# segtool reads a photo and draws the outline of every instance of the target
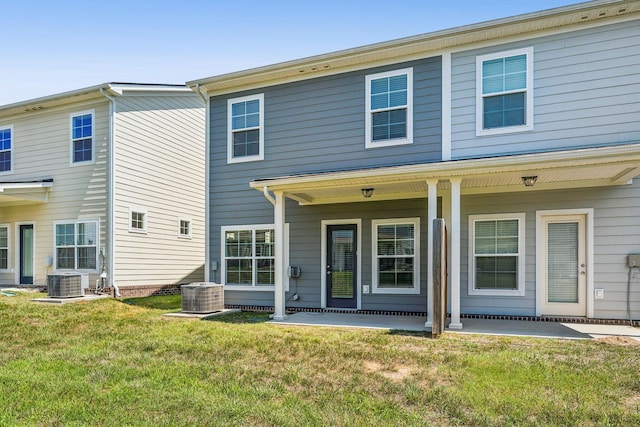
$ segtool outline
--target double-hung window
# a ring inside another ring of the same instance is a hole
[[[0,224],[0,270],[8,270],[9,266],[9,226],[5,224]]]
[[[259,160],[263,160],[264,156],[264,128],[263,124],[264,94],[259,94],[240,98],[228,99],[228,138],[227,157],[228,163],[233,163]]]
[[[498,215],[477,215],[469,217],[469,239],[470,243],[469,278],[469,295],[490,295],[523,296],[525,292],[524,279],[524,240],[525,214],[502,214]]]
[[[381,147],[412,143],[413,133],[413,68],[409,68],[366,76],[366,87],[365,148]]]
[[[420,290],[419,266],[420,262],[419,249],[420,234],[419,225],[419,218],[372,220],[373,264],[373,293],[402,294],[418,294]]]
[[[88,270],[96,271],[98,263],[98,238],[99,224],[97,220],[91,220],[87,221],[63,221],[54,223],[55,229],[55,269]]]
[[[533,48],[522,49],[488,55],[478,56],[476,62],[477,99],[476,111],[477,135],[484,135],[533,130]]]
[[[94,111],[86,111],[72,114],[70,118],[71,134],[71,163],[76,164],[90,162],[94,161]]]
[[[257,225],[253,226],[236,226],[222,227],[222,250],[224,255],[223,274],[225,285],[238,286],[262,287],[275,285],[275,257],[274,253],[275,233],[273,225]]]
[[[11,126],[3,128],[0,128],[0,174],[12,172],[12,138],[13,128]]]

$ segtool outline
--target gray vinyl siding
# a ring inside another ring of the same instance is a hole
[[[594,301],[594,317],[599,318],[609,318],[622,319],[627,318],[627,278],[626,255],[640,252],[640,204],[640,179],[634,179],[634,185],[566,190],[466,196],[462,198],[461,235],[461,312],[468,314],[484,314],[535,315],[536,247],[536,211],[594,208],[594,288],[604,288],[605,299]],[[522,297],[492,297],[468,295],[468,214],[513,213],[526,213],[525,249],[526,265],[526,295]],[[640,280],[633,279],[631,300],[632,316],[636,319],[640,318]]]
[[[119,285],[160,285],[204,281],[205,141],[204,125],[205,117],[203,102],[194,94],[168,95],[144,95],[127,95],[117,98],[116,129],[115,229],[116,249],[116,264],[115,279]],[[129,208],[147,211],[147,232],[143,234],[129,231]],[[191,239],[179,238],[179,218],[191,219]]]
[[[371,287],[372,281],[372,238],[371,220],[379,219],[420,217],[420,266],[420,295],[366,294],[362,295],[362,308],[369,310],[393,310],[411,312],[425,312],[427,303],[426,294],[426,246],[427,237],[426,210],[427,203],[426,198],[400,201],[310,206],[300,206],[289,200],[286,206],[286,221],[289,225],[289,264],[302,267],[302,274],[300,278],[290,280],[287,296],[287,307],[319,308],[321,301],[321,276],[325,273],[321,263],[322,220],[361,219],[362,225],[358,232],[361,236],[362,246],[359,250],[362,258],[361,284]],[[225,304],[274,306],[274,295],[272,291],[234,291],[230,285],[225,291]],[[273,223],[273,206],[256,192],[257,197],[264,200],[255,199],[255,203],[264,208],[264,215],[252,218],[243,214],[233,225]],[[212,229],[212,259],[224,262],[221,256],[221,236],[220,227],[216,225]],[[215,281],[224,281],[220,271],[215,273]],[[290,298],[296,292],[299,296],[299,300],[295,301]]]
[[[536,38],[452,54],[452,157],[456,159],[542,151],[549,151],[591,146],[600,146],[636,142],[640,131],[640,104],[637,100],[640,96],[640,27],[637,21],[615,24]],[[476,56],[530,46],[534,47],[534,131],[475,137],[476,124]]]
[[[210,111],[211,128],[210,175],[210,239],[211,261],[223,262],[220,245],[221,226],[265,224],[273,224],[273,207],[261,193],[249,188],[249,182],[254,179],[296,174],[437,161],[441,160],[441,62],[439,57],[331,76],[211,98]],[[414,207],[426,202],[411,201],[380,204],[365,204],[304,207],[288,199],[286,216],[290,227],[290,264],[302,266],[302,277],[296,280],[300,301],[289,301],[287,306],[320,307],[321,220],[340,218],[386,218],[375,211],[405,206],[387,214],[393,217],[421,216]],[[365,150],[365,75],[413,66],[414,86],[414,144]],[[227,164],[227,99],[264,93],[264,161]],[[426,303],[419,305],[415,296],[370,295],[364,295],[363,307],[372,308],[424,311]],[[236,291],[228,288],[225,292],[225,304],[273,306],[273,291]],[[371,284],[370,225],[370,221],[363,223],[363,284]],[[220,270],[212,273],[212,280],[223,281]],[[292,296],[296,283],[292,278],[288,297]]]

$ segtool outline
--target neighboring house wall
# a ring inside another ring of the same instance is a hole
[[[204,226],[205,190],[204,107],[202,101],[194,94],[160,95],[123,95],[116,98],[115,197],[115,279],[118,285],[163,285],[204,281]],[[130,217],[132,211],[144,214],[144,230],[131,230]],[[190,222],[190,237],[179,236],[181,220]]]
[[[53,178],[54,182],[46,203],[31,204],[5,207],[0,206],[0,224],[9,224],[10,271],[0,271],[0,284],[15,284],[18,267],[17,239],[19,223],[33,223],[35,229],[34,284],[45,285],[47,274],[56,272],[55,265],[47,267],[44,260],[55,255],[55,221],[99,220],[99,248],[107,248],[106,230],[107,208],[108,104],[105,99],[67,107],[22,114],[0,120],[0,126],[13,125],[13,173],[0,175],[0,181],[27,181]],[[70,114],[90,110],[94,112],[94,162],[70,165],[71,143]],[[90,283],[96,279],[101,265],[97,265],[96,270],[91,272]]]
[[[210,250],[212,261],[223,262],[220,239],[222,226],[273,224],[273,206],[258,192],[249,188],[249,181],[256,178],[292,174],[441,161],[441,65],[439,56],[421,60],[237,93],[212,97],[210,105],[211,134],[210,195]],[[318,307],[320,302],[320,287],[319,283],[321,220],[339,218],[388,218],[417,215],[406,206],[418,207],[421,202],[413,201],[380,204],[378,208],[396,210],[387,216],[371,210],[371,205],[332,205],[317,207],[300,207],[289,200],[287,204],[287,217],[292,219],[290,233],[290,264],[303,266],[303,275],[297,282],[300,300],[289,304],[304,307]],[[365,149],[365,79],[367,75],[407,68],[413,66],[414,110],[413,144],[390,147]],[[264,93],[264,160],[227,164],[227,100]],[[233,291],[231,285],[225,292],[226,304],[273,305],[273,291]],[[424,311],[417,298],[405,297],[395,306],[399,310],[409,304],[411,310]],[[369,221],[363,235],[364,254],[370,253],[371,230]],[[366,297],[373,307],[385,300],[393,306],[393,296]],[[212,280],[224,282],[220,270],[212,274]],[[292,291],[297,283],[292,279],[289,286]],[[370,254],[367,263],[370,278]]]
[[[536,287],[536,211],[594,208],[594,288],[605,289],[605,299],[594,301],[594,315],[598,318],[626,318],[628,270],[626,263],[626,255],[640,252],[640,240],[635,237],[640,235],[640,179],[635,178],[633,185],[613,187],[575,189],[569,190],[476,195],[462,197],[461,218],[462,233],[461,262],[461,308],[463,313],[486,314],[535,315]],[[468,254],[468,214],[526,213],[526,243],[525,254],[526,296],[492,297],[468,295],[468,264],[470,260]],[[633,318],[640,318],[640,282],[635,277],[632,281],[631,296]]]
[[[452,158],[457,159],[574,148],[636,142],[640,131],[640,105],[638,101],[640,94],[640,33],[637,20],[507,43],[497,44],[487,47],[452,54]],[[533,131],[486,136],[476,136],[476,56],[513,50],[533,46],[533,70],[534,116]]]

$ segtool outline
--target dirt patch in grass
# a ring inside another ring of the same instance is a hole
[[[377,373],[381,375],[386,378],[395,382],[399,382],[411,376],[411,375],[415,370],[415,368],[409,366],[403,365],[396,365],[391,369],[386,369],[380,364],[376,362],[368,361],[364,362],[365,371],[371,373]]]
[[[640,346],[640,341],[635,339],[631,337],[623,336],[610,336],[608,337],[597,338],[598,342],[603,342],[609,344],[624,346]]]

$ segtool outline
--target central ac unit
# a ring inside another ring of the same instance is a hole
[[[54,298],[64,298],[79,297],[83,296],[82,281],[82,275],[79,273],[67,272],[69,273],[59,273],[47,276],[47,282],[48,296]]]
[[[182,304],[182,311],[186,313],[210,313],[224,310],[224,289],[223,285],[209,282],[203,282],[201,283],[194,283],[181,286]]]

